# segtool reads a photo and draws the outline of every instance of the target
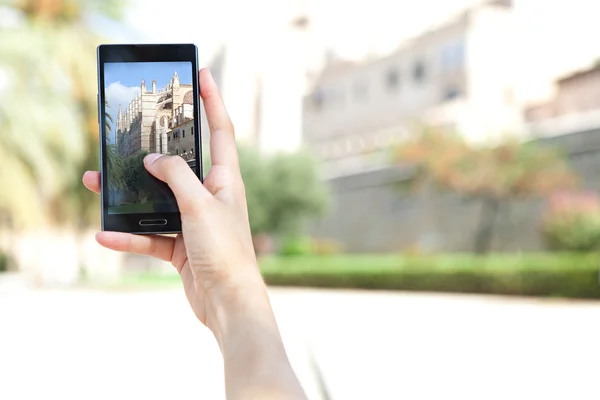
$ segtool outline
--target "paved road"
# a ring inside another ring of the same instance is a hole
[[[309,348],[315,354],[326,378],[332,399],[506,399],[583,400],[599,398],[598,361],[600,357],[600,303],[587,303],[423,294],[377,293],[278,289],[272,291],[272,299],[291,359],[312,399],[319,399],[307,357]],[[79,290],[63,291],[8,290],[0,286],[0,399],[14,400],[50,398],[71,399],[223,399],[222,364],[217,346],[209,332],[196,322],[180,291],[164,291],[147,293],[112,293]]]

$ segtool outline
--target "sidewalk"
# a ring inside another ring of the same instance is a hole
[[[589,303],[430,294],[272,289],[272,300],[291,360],[312,400],[321,400],[307,354],[312,349],[323,372],[332,399],[502,399],[586,400],[598,398],[596,365],[600,350],[596,344],[600,331],[600,303]],[[222,365],[219,350],[210,333],[195,320],[183,294],[177,290],[137,293],[121,293],[77,290],[65,291],[32,291],[26,288],[7,290],[5,285],[0,291],[0,398],[13,400],[46,398],[75,399],[224,399]]]

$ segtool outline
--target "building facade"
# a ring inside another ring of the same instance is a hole
[[[171,131],[167,133],[167,144],[168,153],[172,155],[176,155],[180,156],[189,162],[195,160],[195,138],[197,134],[194,130],[194,120],[187,120],[173,127]]]
[[[194,113],[193,108],[193,91],[192,84],[182,84],[176,71],[167,86],[157,90],[155,78],[153,79],[151,89],[147,89],[144,78],[141,83],[141,90],[138,94],[124,110],[119,104],[116,125],[116,143],[119,154],[124,157],[130,156],[139,151],[153,152],[165,154],[169,153],[169,137],[173,137],[173,129],[179,129],[186,124],[193,124]]]
[[[512,38],[509,33],[514,19],[510,3],[500,2],[480,5],[406,43],[394,52],[385,57],[358,62],[335,62],[326,67],[313,83],[311,91],[304,97],[303,116],[303,137],[305,145],[313,150],[323,162],[327,177],[353,174],[386,167],[390,164],[390,146],[406,137],[424,124],[458,132],[470,142],[489,143],[506,133],[519,130],[522,124],[522,114],[512,95],[514,74],[506,61],[511,58]]]
[[[235,125],[237,141],[240,143],[258,148],[262,153],[292,152],[298,150],[302,143],[302,100],[306,90],[307,64],[321,52],[311,31],[311,17],[306,0],[269,1],[269,17],[262,19],[260,24],[256,24],[256,19],[244,18],[213,58],[207,63],[219,87],[230,116]]]
[[[546,102],[528,107],[524,112],[527,125],[527,130],[533,137],[551,137],[581,131],[594,130],[600,127],[600,85],[600,64],[596,64],[590,68],[576,72],[561,78],[556,83],[554,96]]]

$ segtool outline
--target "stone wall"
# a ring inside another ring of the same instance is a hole
[[[310,224],[309,232],[312,236],[337,240],[350,252],[405,251],[411,249],[438,251],[472,251],[482,205],[479,200],[465,198],[456,194],[435,192],[431,189],[414,192],[402,187],[410,175],[406,172],[393,167],[381,170],[354,175],[327,181],[332,197],[331,209],[326,217]],[[544,208],[544,199],[532,199],[503,205],[499,211],[494,230],[493,251],[531,251],[543,249],[543,243],[539,234],[539,220]],[[569,156],[571,167],[581,176],[581,189],[600,190],[600,129],[591,131],[581,132],[543,140],[543,143],[563,148]]]

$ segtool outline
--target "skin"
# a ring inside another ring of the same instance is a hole
[[[203,100],[211,134],[210,148],[212,165],[203,185],[181,157],[150,154],[144,160],[145,167],[151,174],[167,183],[175,195],[181,214],[183,233],[176,237],[135,235],[116,232],[99,232],[96,236],[98,243],[112,250],[152,256],[171,263],[180,274],[187,298],[197,318],[214,333],[224,358],[226,392],[228,399],[307,399],[290,365],[258,266],[253,247],[248,218],[245,190],[240,171],[234,129],[215,82],[207,68],[199,72],[200,94]],[[83,177],[83,183],[91,192],[100,193],[100,174],[96,171],[87,171]]]

